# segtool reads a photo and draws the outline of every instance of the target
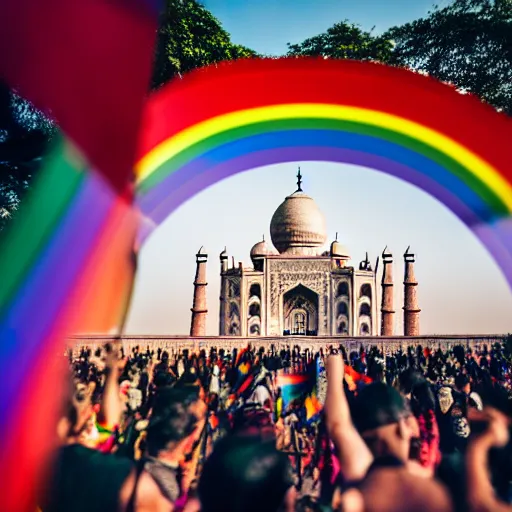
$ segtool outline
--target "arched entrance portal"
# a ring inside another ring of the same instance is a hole
[[[283,317],[284,335],[303,335],[316,336],[318,329],[318,309],[319,299],[316,293],[302,285],[298,285],[284,294],[283,299]]]

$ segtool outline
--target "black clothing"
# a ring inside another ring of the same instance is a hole
[[[77,444],[64,447],[59,450],[52,478],[50,480],[49,495],[46,501],[47,505],[42,507],[43,512],[110,512],[119,510],[119,499],[121,488],[135,466],[130,460],[112,455],[107,455]]]
[[[448,490],[455,508],[455,512],[462,512],[468,509],[465,498],[466,494],[465,469],[464,456],[460,453],[455,452],[451,454],[443,455],[441,462],[436,471],[436,477]]]

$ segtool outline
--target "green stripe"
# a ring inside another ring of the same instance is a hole
[[[48,244],[49,240],[53,237],[58,226],[72,202],[84,178],[85,163],[72,161],[72,157],[69,153],[69,146],[64,139],[60,139],[47,159],[43,169],[41,169],[32,192],[25,200],[17,218],[2,236],[2,250],[0,256],[0,274],[2,278],[2,285],[0,289],[0,310],[4,309],[12,299],[18,288],[32,269],[34,264],[40,257],[40,253]]]
[[[322,130],[343,131],[370,136],[391,142],[416,152],[435,162],[449,171],[456,176],[483,199],[496,214],[506,215],[510,213],[506,204],[480,179],[465,166],[461,164],[448,155],[412,137],[376,126],[351,121],[317,118],[300,118],[296,119],[275,120],[259,122],[225,131],[202,140],[179,153],[158,168],[138,185],[138,192],[142,195],[159,184],[171,174],[175,172],[188,163],[215,148],[233,141],[265,133],[292,130]]]

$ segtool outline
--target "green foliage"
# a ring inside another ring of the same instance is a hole
[[[161,18],[158,34],[153,81],[152,86],[157,87],[186,72],[216,62],[254,56],[255,52],[241,45],[233,44],[228,33],[223,29],[217,19],[195,0],[168,0],[165,10]],[[53,122],[27,102],[0,84],[0,230],[8,223],[15,214],[22,198],[40,164],[42,158],[57,128]]]
[[[443,81],[451,83],[460,89],[473,93],[500,110],[512,115],[512,0],[455,0],[452,4],[441,9],[436,7],[428,16],[388,31],[384,37],[395,42],[395,57],[398,64],[423,71]]]
[[[370,60],[407,67],[424,72],[472,93],[512,116],[512,0],[454,0],[449,6],[435,9],[426,17],[392,29],[380,36],[363,30],[357,25],[345,21],[335,24],[324,33],[308,39],[299,44],[288,45],[287,56],[310,56]],[[156,88],[193,69],[214,63],[258,55],[251,49],[232,43],[229,35],[214,16],[196,0],[167,0],[158,31],[152,87]],[[54,122],[0,84],[0,229],[14,213],[56,129]]]
[[[36,109],[28,102],[18,96],[0,83],[0,231],[15,214],[17,210],[21,199],[28,188],[31,178],[39,166],[40,161],[56,131],[56,126],[49,118]]]
[[[308,39],[299,44],[288,44],[288,56],[306,56],[325,57],[341,59],[371,60],[383,62],[392,62],[393,54],[393,47],[391,42],[383,37],[374,36],[371,32],[364,31],[358,26],[347,21],[343,21],[334,25],[324,33]]]
[[[245,57],[256,56],[255,52],[243,46],[232,43],[229,35],[222,27],[219,22],[211,13],[195,0],[168,0],[160,21],[160,27],[158,32],[155,63],[155,68],[152,86],[157,88],[177,76],[197,68],[227,60],[232,60]]]

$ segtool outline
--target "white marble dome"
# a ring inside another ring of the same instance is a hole
[[[336,240],[334,241],[333,241],[330,247],[330,256],[333,257],[337,257],[346,259],[350,259],[350,254],[347,248],[341,244],[341,243]]]
[[[276,254],[275,250],[271,247],[269,247],[263,237],[262,241],[259,242],[254,245],[251,250],[250,253],[251,258],[258,257],[266,256],[269,255]]]
[[[270,226],[271,239],[274,246],[280,254],[301,255],[317,255],[327,241],[327,232],[325,218],[313,199],[300,190],[285,198],[273,215]]]

